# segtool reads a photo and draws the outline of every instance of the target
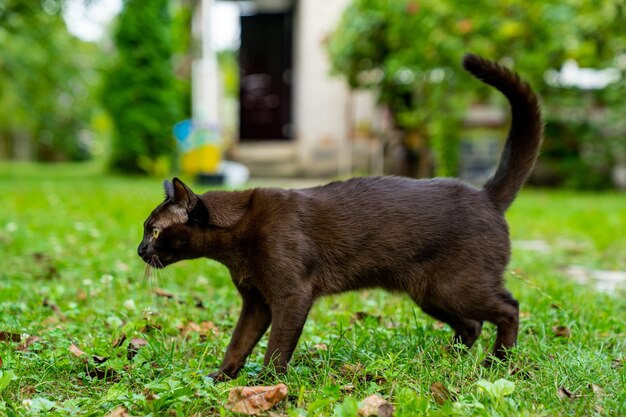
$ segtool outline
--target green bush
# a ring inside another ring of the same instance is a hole
[[[115,41],[117,52],[114,62],[107,72],[103,92],[103,101],[114,122],[114,132],[112,144],[111,166],[113,170],[131,173],[143,173],[152,171],[155,166],[162,166],[164,160],[170,159],[175,153],[175,142],[172,136],[172,126],[179,118],[180,106],[172,63],[173,47],[168,0],[152,0],[148,1],[128,0],[118,20]]]

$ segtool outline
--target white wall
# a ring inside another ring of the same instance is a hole
[[[325,40],[336,25],[349,0],[300,0],[297,7],[294,25],[294,74],[293,95],[295,136],[297,140],[299,158],[306,168],[312,167],[316,169],[336,169],[340,146],[345,143],[347,130],[346,105],[348,90],[344,79],[330,76],[330,63],[324,45]]]

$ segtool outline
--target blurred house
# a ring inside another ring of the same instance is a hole
[[[218,111],[223,98],[219,87],[215,51],[211,50],[208,27],[212,10],[218,2],[238,3],[240,14],[240,89],[235,133],[229,157],[247,165],[255,176],[325,176],[349,173],[353,170],[382,171],[382,149],[371,133],[383,117],[375,108],[374,96],[366,92],[352,93],[341,78],[332,76],[324,43],[335,26],[349,0],[259,0],[247,1],[225,0],[198,0],[194,15],[194,31],[201,44],[202,56],[197,59],[194,68],[194,119],[203,123],[222,125],[226,123],[224,111]]]

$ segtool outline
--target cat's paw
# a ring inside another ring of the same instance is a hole
[[[207,375],[207,377],[212,379],[216,383],[225,381],[230,379],[232,378],[220,370],[216,371],[211,373]]]

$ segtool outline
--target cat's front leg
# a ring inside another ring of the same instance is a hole
[[[288,363],[296,346],[313,302],[313,297],[309,292],[303,291],[299,291],[280,298],[271,304],[272,320],[272,325],[269,342],[264,361],[264,366],[269,369],[273,368],[277,373],[281,374],[286,372]]]
[[[216,381],[222,381],[229,378],[235,378],[245,363],[246,359],[265,332],[270,324],[272,316],[270,308],[260,293],[255,289],[245,289],[239,288],[243,301],[241,312],[232,337],[219,370],[208,375]]]

